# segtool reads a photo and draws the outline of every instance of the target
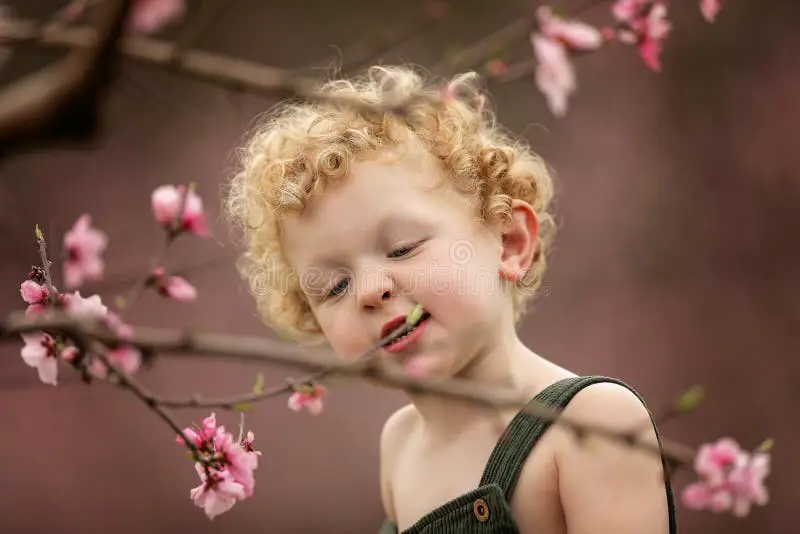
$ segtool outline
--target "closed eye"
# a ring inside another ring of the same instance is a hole
[[[406,256],[412,252],[418,247],[420,243],[414,243],[416,244],[406,245],[398,248],[389,253],[388,256],[390,258],[400,258]]]
[[[331,289],[325,297],[333,297],[339,295],[346,290],[349,282],[348,279],[343,279],[336,283]]]

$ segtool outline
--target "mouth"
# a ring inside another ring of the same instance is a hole
[[[418,341],[424,331],[425,327],[430,316],[430,314],[426,312],[423,316],[414,326],[410,326],[404,329],[403,328],[406,324],[406,316],[398,317],[386,323],[381,332],[382,338],[400,332],[402,333],[390,343],[386,344],[383,348],[387,351],[393,353],[404,351]]]

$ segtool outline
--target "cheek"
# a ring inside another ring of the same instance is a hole
[[[497,262],[483,249],[466,240],[460,240],[430,249],[424,262],[414,268],[410,285],[412,294],[418,294],[420,300],[431,308],[430,312],[460,317],[461,321],[483,316],[491,305],[487,301],[498,295],[500,288]]]
[[[345,310],[346,303],[340,303],[316,314],[317,320],[325,336],[339,359],[346,362],[357,360],[366,348],[366,331],[357,324],[355,318]]]

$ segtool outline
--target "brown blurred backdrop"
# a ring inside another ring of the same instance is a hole
[[[550,116],[529,75],[506,85],[490,84],[501,120],[543,153],[559,174],[560,231],[543,296],[520,328],[526,341],[537,351],[578,373],[620,376],[643,393],[656,413],[686,387],[699,383],[707,388],[708,400],[697,412],[661,427],[667,437],[694,445],[728,434],[751,448],[768,436],[776,439],[770,503],[744,519],[680,510],[681,532],[796,534],[797,423],[800,325],[800,212],[799,87],[800,5],[794,0],[727,1],[716,25],[702,21],[696,0],[671,5],[675,28],[666,45],[663,74],[649,72],[630,47],[617,46],[577,60],[579,91],[563,121]],[[12,534],[111,532],[118,533],[375,533],[382,518],[377,475],[378,436],[384,418],[405,401],[402,394],[358,384],[338,386],[320,418],[287,411],[284,400],[269,401],[247,416],[264,456],[257,472],[256,496],[211,523],[187,497],[198,478],[170,431],[131,396],[101,385],[86,387],[64,369],[59,387],[44,386],[19,357],[20,342],[0,346],[0,411],[6,430],[0,449],[0,532]],[[201,291],[197,305],[168,304],[148,294],[128,318],[135,325],[200,328],[229,333],[268,335],[255,316],[253,304],[232,266],[236,251],[219,213],[219,191],[233,165],[232,152],[255,116],[274,102],[225,91],[141,64],[127,64],[108,104],[107,133],[93,150],[50,150],[6,161],[0,171],[0,314],[24,307],[17,288],[38,255],[32,239],[34,224],[41,224],[58,253],[58,237],[86,210],[110,237],[105,281],[82,288],[82,295],[99,293],[109,305],[143,272],[161,237],[149,213],[149,194],[158,184],[196,182],[214,222],[214,240],[181,239],[166,264],[189,278]],[[422,2],[341,2],[235,0],[197,46],[282,67],[329,67],[338,50],[390,29],[413,29],[419,22]],[[380,56],[382,62],[410,61],[430,68],[450,47],[467,45],[518,17],[523,4],[453,0],[449,16]],[[150,388],[170,394],[228,394],[248,390],[257,371],[277,383],[288,370],[170,358],[141,377]],[[27,50],[15,56],[1,76],[6,80],[54,60],[53,51]],[[23,16],[43,16],[64,2],[19,0],[10,4]],[[590,22],[606,22],[609,2],[598,2],[584,13]],[[185,426],[200,420],[204,412],[186,411],[177,415]],[[227,412],[218,416],[229,427],[237,426],[238,415]],[[531,55],[527,43],[518,43],[513,57]],[[357,48],[341,59],[345,64],[368,52]]]

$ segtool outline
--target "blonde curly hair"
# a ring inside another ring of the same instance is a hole
[[[356,79],[327,81],[315,90],[320,97],[311,102],[286,102],[266,114],[239,152],[240,167],[228,184],[224,208],[231,223],[243,232],[244,251],[236,265],[243,278],[247,279],[263,321],[282,336],[314,343],[325,340],[296,275],[281,251],[281,216],[301,213],[311,198],[323,192],[328,184],[345,177],[349,164],[360,157],[380,153],[399,146],[409,135],[438,160],[446,178],[461,192],[474,201],[480,218],[489,223],[510,219],[512,198],[526,201],[535,209],[539,223],[539,235],[530,270],[511,288],[515,322],[520,319],[528,302],[542,283],[547,254],[556,230],[550,209],[554,182],[545,162],[523,142],[514,139],[497,124],[474,73],[458,75],[442,86],[428,84],[420,73],[409,67],[375,66]]]

